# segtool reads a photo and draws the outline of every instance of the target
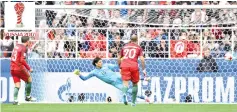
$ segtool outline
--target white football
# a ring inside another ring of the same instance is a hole
[[[233,56],[232,53],[228,52],[229,53],[226,53],[224,58],[226,58],[224,59],[230,61],[233,60]]]

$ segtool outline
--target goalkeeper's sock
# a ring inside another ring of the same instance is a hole
[[[26,92],[26,96],[29,97],[31,93],[31,84],[33,83],[29,82],[26,84],[25,90]]]
[[[135,84],[132,89],[132,103],[135,104],[137,96],[138,88],[137,84],[136,86]]]
[[[18,95],[19,89],[20,88],[16,87],[14,89],[14,101],[17,101],[18,99]]]

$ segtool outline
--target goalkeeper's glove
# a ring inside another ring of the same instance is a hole
[[[73,73],[76,75],[80,75],[80,70],[76,69],[75,69]]]

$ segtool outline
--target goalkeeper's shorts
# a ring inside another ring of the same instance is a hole
[[[139,73],[139,68],[135,67],[137,68],[133,67],[122,67],[121,70],[122,80],[129,81],[130,80],[134,83],[140,82],[138,81],[140,80]]]
[[[30,76],[31,75],[27,72],[29,71],[23,70],[21,71],[11,70],[11,74],[13,78],[14,82],[15,83],[20,82],[20,78],[21,79],[26,82],[28,82],[28,80]]]

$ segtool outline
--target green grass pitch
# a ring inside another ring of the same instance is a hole
[[[18,106],[17,106],[10,104],[1,104],[1,112],[237,112],[237,104],[149,104],[137,104],[134,108],[129,105],[126,106],[122,104],[22,104]]]

